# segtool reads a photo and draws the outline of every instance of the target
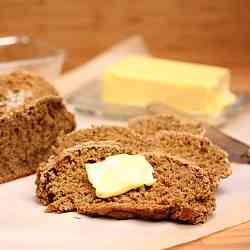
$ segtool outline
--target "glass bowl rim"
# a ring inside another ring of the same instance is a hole
[[[36,57],[38,58],[20,59],[16,59],[11,61],[11,60],[7,62],[0,62],[0,69],[10,68],[13,67],[17,66],[36,65],[42,64],[46,62],[48,63],[56,58],[65,58],[65,52],[63,49],[57,48],[50,46],[47,42],[30,37],[32,36],[21,35],[19,36],[0,36],[0,48],[4,46],[8,46],[16,44],[24,44],[31,45],[36,44],[49,50],[49,55],[42,56]]]

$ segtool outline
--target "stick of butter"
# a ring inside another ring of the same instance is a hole
[[[153,168],[143,155],[136,155],[121,154],[108,157],[103,161],[95,163],[87,164],[85,165],[89,181],[93,186],[96,190],[96,196],[102,198],[106,198],[122,194],[132,189],[138,188],[144,185],[151,186],[155,181],[153,174]]]
[[[189,63],[139,56],[134,56],[126,58],[107,69],[102,80],[102,98],[105,103],[123,105],[138,106],[142,107],[154,103],[162,103],[178,111],[196,114],[220,113],[226,107],[235,101],[235,96],[231,93],[229,88],[230,80],[230,73],[228,69],[220,67]]]

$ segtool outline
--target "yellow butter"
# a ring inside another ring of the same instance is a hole
[[[117,195],[122,194],[132,189],[140,187],[144,185],[151,186],[155,181],[153,174],[153,168],[143,155],[134,155],[120,154],[108,157],[103,161],[95,163],[87,164],[85,165],[89,181],[93,186],[96,190],[97,197],[104,198],[112,197]]]
[[[174,61],[172,60],[166,60],[149,57],[136,56],[127,58],[111,66],[104,74],[102,82],[102,98],[104,102],[111,104],[138,106],[147,106],[148,104],[161,102],[176,110],[191,113],[216,113],[220,112],[227,106],[231,104],[235,101],[235,96],[231,93],[229,88],[230,80],[230,73],[228,69],[220,67]]]

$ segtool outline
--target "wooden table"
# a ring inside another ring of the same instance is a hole
[[[236,250],[234,249],[243,250],[249,250],[250,248],[250,220],[249,222],[233,227],[211,235],[192,242],[175,247],[169,249],[174,250]]]
[[[138,1],[124,0],[111,0],[107,3],[103,3],[98,0],[84,0],[66,1],[56,0],[52,1],[44,0],[31,0],[27,1],[11,0],[0,1],[0,35],[21,35],[26,34],[47,41],[52,45],[65,49],[67,56],[65,64],[66,71],[85,62],[117,42],[134,34],[142,35],[153,55],[165,58],[229,67],[233,71],[232,79],[235,87],[241,77],[240,71],[244,70],[244,75],[250,75],[250,31],[249,27],[250,19],[250,0],[222,0],[218,1],[204,0],[200,1],[194,0],[185,1],[181,0],[158,0],[157,2],[149,0]],[[248,83],[240,87],[245,91]],[[0,58],[4,57],[0,52]]]

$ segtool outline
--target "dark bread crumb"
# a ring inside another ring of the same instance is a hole
[[[57,136],[70,132],[75,128],[75,124],[73,115],[67,111],[63,103],[62,98],[58,96],[57,91],[48,83],[41,78],[26,72],[19,71],[6,76],[0,76],[0,94],[2,97],[2,106],[0,106],[0,183],[16,179],[16,178],[29,175],[35,172],[38,165],[41,161],[47,160],[51,153],[51,147],[56,141]],[[28,91],[30,95],[12,96],[23,92],[20,91]]]
[[[67,148],[89,140],[98,141],[112,140],[121,143],[125,147],[138,153],[152,151],[162,151],[169,154],[175,155],[188,160],[194,163],[200,167],[207,170],[210,174],[211,178],[216,180],[219,184],[220,179],[229,176],[231,173],[231,167],[226,153],[222,150],[213,144],[206,138],[199,135],[195,135],[185,132],[181,132],[160,130],[154,134],[149,133],[149,136],[139,133],[130,128],[118,126],[99,126],[78,130],[59,138],[57,142],[57,153]]]
[[[83,142],[94,141],[102,141],[111,140],[120,143],[124,146],[131,150],[139,150],[143,144],[146,139],[131,129],[127,127],[121,126],[109,126],[103,125],[101,126],[93,126],[90,128],[81,129],[70,133],[67,135],[58,138],[57,143],[55,147],[55,153],[63,151],[65,149],[73,146]]]
[[[187,160],[194,163],[205,170],[209,173],[210,177],[218,182],[219,182],[221,178],[225,178],[231,175],[232,171],[230,163],[228,159],[227,153],[215,145],[210,142],[208,138],[190,134],[184,132],[164,131],[160,131],[153,137],[147,139],[146,146],[146,151],[155,151],[156,148],[160,151],[166,152],[172,155],[178,156]]]
[[[70,133],[59,138],[56,143],[53,155],[47,163],[43,163],[38,170],[37,183],[37,195],[40,201],[47,206],[47,212],[62,212],[75,211],[92,216],[104,216],[120,219],[137,218],[153,220],[161,220],[165,219],[194,224],[206,222],[208,216],[215,208],[215,195],[220,179],[226,177],[232,173],[226,153],[211,143],[204,135],[204,129],[199,125],[184,125],[175,118],[156,115],[158,116],[146,117],[147,122],[139,122],[139,126],[131,126],[136,123],[130,122],[130,127],[110,126],[101,126],[84,129]],[[94,190],[88,180],[84,166],[86,162],[92,162],[104,160],[107,156],[120,153],[137,154],[144,154],[154,167],[157,181],[152,187],[146,187],[130,191],[121,195],[106,199],[97,198]],[[170,125],[166,126],[166,121],[170,121]],[[140,117],[139,121],[144,120]]]
[[[209,177],[203,170],[196,166],[183,160],[166,154],[156,153],[147,153],[143,154],[152,165],[155,171],[154,175],[157,180],[151,187],[141,188],[133,190],[121,195],[105,199],[98,198],[95,194],[95,190],[89,182],[87,176],[84,164],[90,161],[99,161],[107,156],[122,153],[132,153],[115,142],[92,142],[77,145],[62,152],[57,156],[50,159],[47,164],[42,164],[38,170],[37,187],[37,195],[43,204],[48,205],[48,211],[58,212],[73,211],[77,210],[80,213],[93,216],[106,216],[120,219],[137,218],[155,220],[170,219],[194,224],[204,222],[215,207],[215,201],[214,197],[215,183],[211,183]]]
[[[136,132],[144,136],[152,136],[159,131],[162,130],[181,132],[184,132],[192,134],[197,135],[203,136],[205,134],[205,130],[201,124],[202,123],[192,122],[187,122],[176,117],[172,115],[164,114],[157,114],[153,115],[150,115],[137,117],[129,120],[128,125],[128,127],[132,129]]]
[[[85,171],[83,171],[84,165],[86,163],[91,163],[102,160],[109,156],[126,152],[130,152],[122,149],[120,145],[114,142],[107,141],[98,143],[90,141],[76,145],[63,151],[56,156],[51,156],[47,163],[41,163],[37,171],[37,181],[36,179],[37,188],[36,192],[39,199],[46,205],[52,203],[47,210],[54,210],[58,209],[58,212],[67,211],[71,211],[73,207],[72,202],[73,197],[78,197],[78,199],[87,199],[86,195],[88,196],[86,192],[92,185],[88,182],[87,186],[83,186],[83,177],[86,181],[87,176]]]

